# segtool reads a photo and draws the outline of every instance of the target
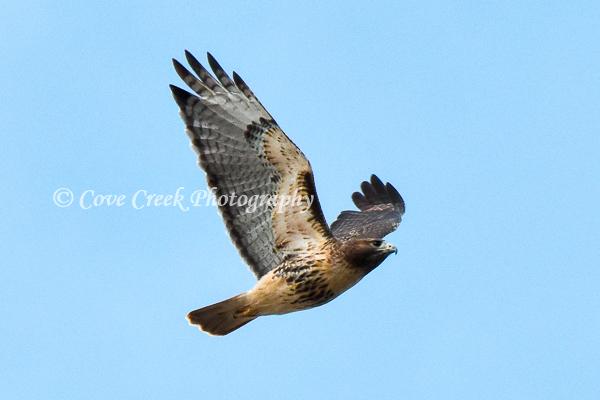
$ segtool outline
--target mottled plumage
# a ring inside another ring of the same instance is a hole
[[[311,165],[302,152],[284,133],[242,79],[234,71],[233,81],[209,53],[207,57],[215,78],[186,50],[186,57],[195,75],[174,59],[175,69],[181,78],[195,93],[170,85],[193,146],[199,157],[200,166],[206,171],[209,188],[214,188],[217,197],[230,199],[242,196],[261,198],[290,199],[296,200],[282,208],[278,203],[261,202],[250,212],[245,204],[231,201],[219,202],[219,207],[231,239],[258,279],[256,286],[246,293],[187,314],[190,322],[210,334],[225,335],[261,315],[282,314],[314,307],[328,302],[355,284],[397,248],[380,239],[398,227],[405,209],[403,198],[390,183],[384,184],[375,176],[361,185],[362,193],[353,193],[352,199],[360,211],[343,211],[329,228],[318,201]]]

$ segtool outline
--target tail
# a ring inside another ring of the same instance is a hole
[[[189,323],[196,326],[201,330],[211,335],[223,336],[241,327],[256,318],[256,316],[248,316],[248,306],[246,294],[241,294],[226,300],[212,305],[190,312],[187,316]]]

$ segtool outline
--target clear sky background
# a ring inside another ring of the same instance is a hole
[[[453,2],[205,2],[158,3],[26,2],[3,3],[0,21],[1,134],[0,175],[2,180],[0,298],[0,391],[6,399],[596,399],[600,398],[600,36],[600,6],[595,2],[507,2],[500,4]],[[210,337],[187,325],[186,312],[249,289],[255,280],[230,242],[214,207],[197,207],[184,212],[172,207],[133,208],[128,202],[137,190],[168,194],[182,187],[185,195],[206,186],[167,86],[181,83],[170,62],[187,48],[203,60],[210,50],[228,71],[236,69],[312,162],[324,212],[330,223],[340,210],[352,208],[350,195],[372,172],[393,183],[406,199],[407,211],[400,229],[388,237],[400,251],[351,290],[325,307],[285,316],[262,318],[225,338]],[[126,205],[83,210],[75,203],[87,188],[101,194],[125,194]],[[70,208],[53,205],[54,190],[69,187],[77,199]]]

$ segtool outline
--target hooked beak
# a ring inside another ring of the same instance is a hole
[[[384,250],[388,253],[392,253],[397,254],[397,250],[396,246],[393,245],[389,243],[386,243]]]

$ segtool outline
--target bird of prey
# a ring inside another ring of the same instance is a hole
[[[218,205],[231,239],[258,280],[252,289],[227,300],[190,312],[187,317],[190,324],[211,335],[226,335],[260,316],[289,313],[322,305],[330,301],[354,285],[383,262],[392,253],[397,253],[397,247],[381,239],[398,228],[406,206],[400,194],[389,182],[385,184],[375,175],[361,184],[362,193],[354,192],[351,197],[359,211],[342,211],[330,227],[326,222],[317,195],[311,165],[299,148],[289,139],[240,76],[234,72],[232,80],[211,54],[206,55],[214,76],[187,50],[185,55],[193,73],[176,60],[172,60],[176,71],[194,94],[175,86],[170,86],[193,147],[199,157],[199,164],[206,173],[208,184],[218,198],[234,199],[242,196],[260,198],[295,197],[295,201],[284,202],[268,201],[258,202],[252,210],[240,202],[219,200]]]

